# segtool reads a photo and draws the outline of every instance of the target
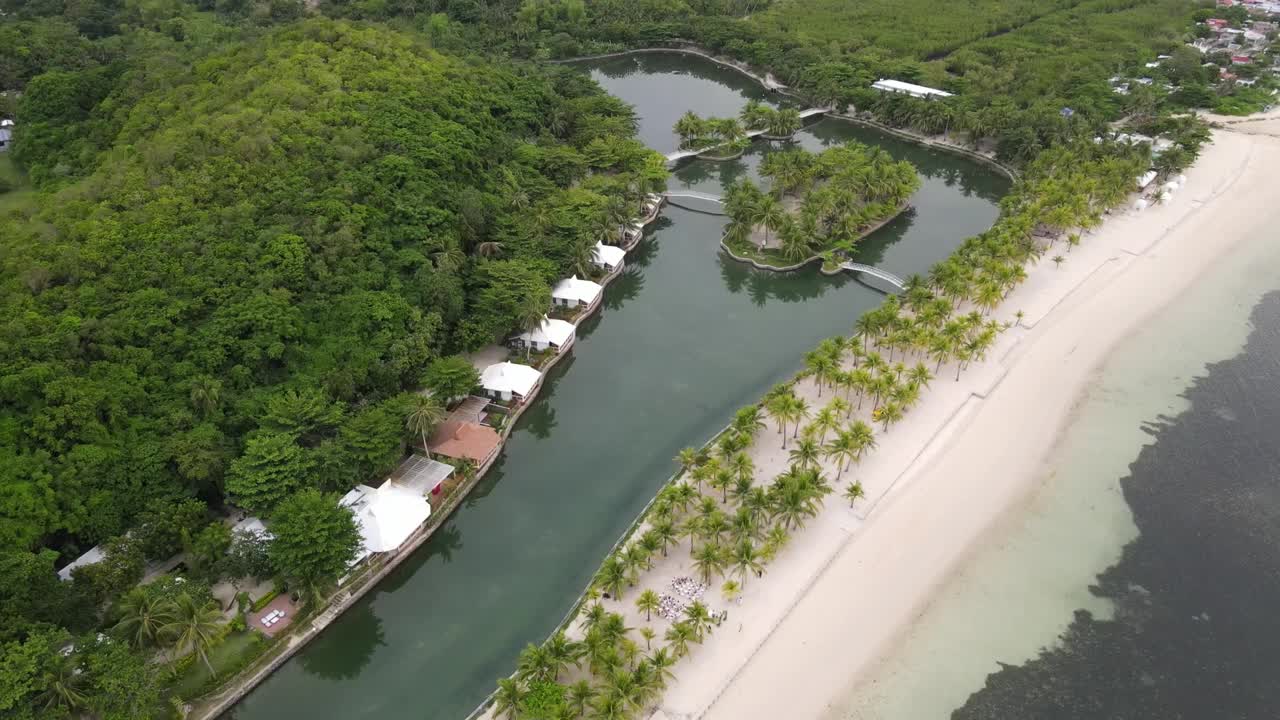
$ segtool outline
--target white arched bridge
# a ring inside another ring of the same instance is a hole
[[[845,262],[840,265],[842,269],[857,273],[873,276],[886,282],[893,286],[900,292],[905,290],[905,280],[894,274],[876,267],[852,262]]]
[[[690,190],[677,190],[664,193],[664,195],[671,204],[684,209],[714,215],[724,215],[723,206],[725,201],[723,197],[712,194]],[[673,200],[688,199],[698,200],[718,206],[715,210],[699,207],[692,207],[676,202],[671,202]]]

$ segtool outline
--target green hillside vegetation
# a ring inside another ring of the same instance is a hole
[[[635,141],[633,110],[573,70],[497,65],[438,54],[420,37],[323,19],[294,24],[246,42],[223,43],[228,27],[193,12],[185,41],[139,29],[126,38],[134,52],[115,62],[47,72],[29,79],[17,111],[20,134],[12,155],[41,191],[0,220],[0,304],[0,398],[0,547],[2,642],[20,642],[34,657],[31,677],[0,692],[0,717],[46,693],[44,662],[73,633],[116,624],[114,601],[141,577],[142,564],[188,548],[190,575],[207,582],[234,576],[220,560],[231,540],[209,510],[229,501],[270,519],[283,499],[312,491],[333,495],[390,470],[403,455],[414,394],[432,361],[496,341],[549,302],[549,285],[580,267],[598,240],[614,241],[646,192],[661,188],[666,174],[663,158]],[[59,551],[64,562],[105,541],[109,561],[77,571],[73,583],[60,583],[51,571]],[[277,553],[265,572],[309,587],[330,580],[346,549],[322,573],[307,573]],[[180,525],[139,548],[159,522]],[[90,700],[62,699],[50,708],[90,707]],[[76,654],[70,669],[87,667],[92,655]]]
[[[1188,35],[1196,4],[1187,0],[981,0],[959,3],[818,0],[765,3],[730,0],[700,3],[603,0],[530,0],[515,10],[501,4],[490,9],[502,21],[477,20],[467,28],[518,55],[559,57],[689,41],[771,73],[815,103],[866,113],[882,122],[931,134],[964,132],[963,140],[977,146],[993,146],[1003,160],[1023,164],[1042,149],[1074,137],[1092,137],[1105,129],[1106,123],[1153,105],[1156,100],[1141,93],[1128,97],[1114,93],[1106,81],[1119,69],[1137,66],[1181,45]],[[885,97],[869,86],[882,77],[929,84],[955,93],[957,97],[927,104],[907,96]],[[1073,111],[1069,120],[1061,114],[1065,106]]]
[[[737,255],[779,266],[794,264],[818,255],[848,257],[868,230],[901,213],[907,200],[921,185],[914,167],[906,161],[894,161],[886,151],[851,142],[816,154],[800,149],[768,154],[760,166],[760,174],[771,180],[771,192],[766,193],[749,180],[741,180],[731,186],[725,197],[725,210],[730,219],[723,242]],[[776,237],[777,247],[767,246],[771,233]],[[752,247],[753,235],[758,235],[758,246]]]

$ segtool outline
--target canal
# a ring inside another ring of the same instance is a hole
[[[499,461],[458,511],[422,548],[228,714],[238,720],[297,718],[428,720],[465,717],[511,669],[524,644],[541,641],[557,625],[610,547],[675,467],[671,459],[683,446],[700,444],[726,424],[733,412],[797,370],[801,354],[827,335],[850,331],[859,314],[878,305],[883,296],[849,276],[823,277],[814,267],[782,275],[751,269],[717,252],[724,218],[668,207],[627,261],[626,272],[607,288],[601,312],[580,327],[576,348],[551,373],[537,402],[522,416]],[[963,240],[993,224],[1007,179],[959,156],[917,147],[838,120],[823,120],[802,130],[796,142],[812,150],[851,140],[877,144],[918,166],[923,182],[910,210],[866,240],[857,259],[903,276],[925,272]],[[638,108],[641,140],[663,153],[676,149],[671,126],[685,110],[720,116],[735,114],[750,99],[768,99],[751,79],[698,57],[664,53],[634,55],[580,64],[604,87]],[[737,177],[754,177],[761,157],[772,149],[758,143],[742,159],[725,163],[692,162],[676,170],[670,184],[718,194]]]

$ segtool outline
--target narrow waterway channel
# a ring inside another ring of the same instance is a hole
[[[795,371],[802,353],[828,335],[849,331],[858,316],[882,301],[878,293],[848,276],[822,277],[814,267],[783,275],[750,269],[717,252],[724,218],[668,207],[641,245],[627,257],[627,272],[607,289],[603,310],[580,328],[574,355],[557,366],[535,405],[522,417],[499,462],[454,517],[392,575],[236,707],[230,716],[242,720],[305,718],[424,720],[464,717],[508,673],[522,645],[540,641],[555,627],[612,545],[674,468],[671,459],[682,446],[699,444],[722,427],[737,409]],[[859,259],[904,276],[926,270],[968,236],[991,226],[1008,183],[1002,176],[960,157],[921,148],[833,119],[807,127],[797,141],[812,150],[851,139],[876,144],[918,166],[924,184],[912,201],[915,208],[869,238]],[[746,77],[697,57],[651,53],[582,64],[605,88],[638,107],[641,139],[663,153],[676,148],[670,127],[686,109],[713,115],[735,114],[749,98],[765,99],[765,92]],[[671,185],[721,194],[729,181],[752,176],[766,147],[758,145],[742,159],[722,164],[695,162],[678,169]]]

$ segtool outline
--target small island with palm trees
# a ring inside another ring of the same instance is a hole
[[[721,244],[733,258],[768,269],[792,269],[821,257],[825,266],[851,256],[859,241],[909,208],[908,199],[921,186],[918,174],[910,162],[894,160],[886,151],[852,142],[817,153],[796,149],[770,154],[761,162],[760,173],[772,182],[769,192],[744,179],[729,187],[724,204],[730,223]]]
[[[753,137],[761,137],[767,140],[787,140],[802,127],[802,118],[800,112],[793,108],[775,109],[754,100],[746,105],[738,118],[702,117],[688,110],[675,124],[674,130],[680,138],[680,148],[686,150],[698,150],[700,159],[716,161],[730,160],[742,156]]]

